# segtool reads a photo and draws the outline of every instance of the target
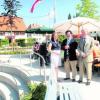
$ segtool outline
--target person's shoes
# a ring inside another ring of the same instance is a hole
[[[71,78],[64,78],[64,80],[69,80]]]
[[[90,85],[90,81],[89,83],[87,80],[86,85]]]
[[[78,83],[82,83],[82,80],[79,80]]]
[[[57,79],[57,82],[62,82],[61,79]]]
[[[72,82],[75,82],[75,79],[72,79]]]
[[[44,64],[48,66],[49,64],[48,63]]]

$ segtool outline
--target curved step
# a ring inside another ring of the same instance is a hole
[[[0,96],[0,100],[6,100],[1,96]]]
[[[15,75],[13,75],[13,76],[16,80],[19,92],[19,95],[22,96],[24,94],[28,93],[29,91],[27,84],[24,80],[23,82],[23,78],[22,80],[19,76]]]
[[[13,89],[17,91],[19,94],[19,96],[23,95],[24,93],[28,93],[29,92],[28,87],[25,81],[22,81],[24,80],[19,77],[15,75],[9,74],[2,72],[0,72],[0,81],[3,82],[7,83],[8,84],[12,87],[13,87]]]
[[[0,63],[0,71],[3,72],[10,74],[19,76],[20,77],[27,83],[31,82],[29,78],[29,73],[25,71],[25,70],[20,68],[20,66],[17,66],[17,67],[13,65],[5,64],[4,63]]]
[[[0,89],[0,100],[5,100],[6,99],[5,96],[4,92]]]
[[[13,87],[13,88],[17,93],[18,91],[17,83],[13,76],[10,75],[6,73],[2,72],[0,72],[0,81],[8,84],[12,87]]]
[[[18,96],[17,92],[16,92],[12,89],[13,88],[8,85],[8,84],[1,82],[0,83],[0,89],[4,95],[3,99],[4,97],[4,100],[19,100],[19,96]]]

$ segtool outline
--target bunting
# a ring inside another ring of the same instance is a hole
[[[40,3],[38,2],[42,0],[35,0],[35,1],[32,6],[30,11],[32,14],[37,3]]]

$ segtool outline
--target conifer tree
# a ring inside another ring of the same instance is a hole
[[[4,13],[3,11],[2,15],[7,16],[17,16],[17,11],[21,9],[18,9],[21,7],[20,2],[17,0],[4,0],[4,2],[2,6],[4,7]]]

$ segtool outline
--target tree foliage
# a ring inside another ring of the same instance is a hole
[[[21,97],[22,99],[20,100],[44,100],[46,92],[47,86],[42,82],[39,84],[35,83],[31,84],[28,84],[29,89],[29,93],[25,95],[23,96],[25,97]]]
[[[81,2],[76,5],[76,8],[78,12],[79,16],[84,17],[97,18],[98,17],[97,12],[97,5],[93,2],[90,0],[80,0]]]
[[[16,15],[17,11],[17,10],[21,10],[19,8],[21,7],[20,2],[17,0],[4,0],[4,1],[3,5],[0,5],[4,7],[5,12],[2,13],[2,15],[9,16],[18,16]]]
[[[66,35],[60,35],[58,36],[58,40],[61,44],[66,37],[64,36]]]
[[[71,19],[71,14],[69,12],[68,19]]]

